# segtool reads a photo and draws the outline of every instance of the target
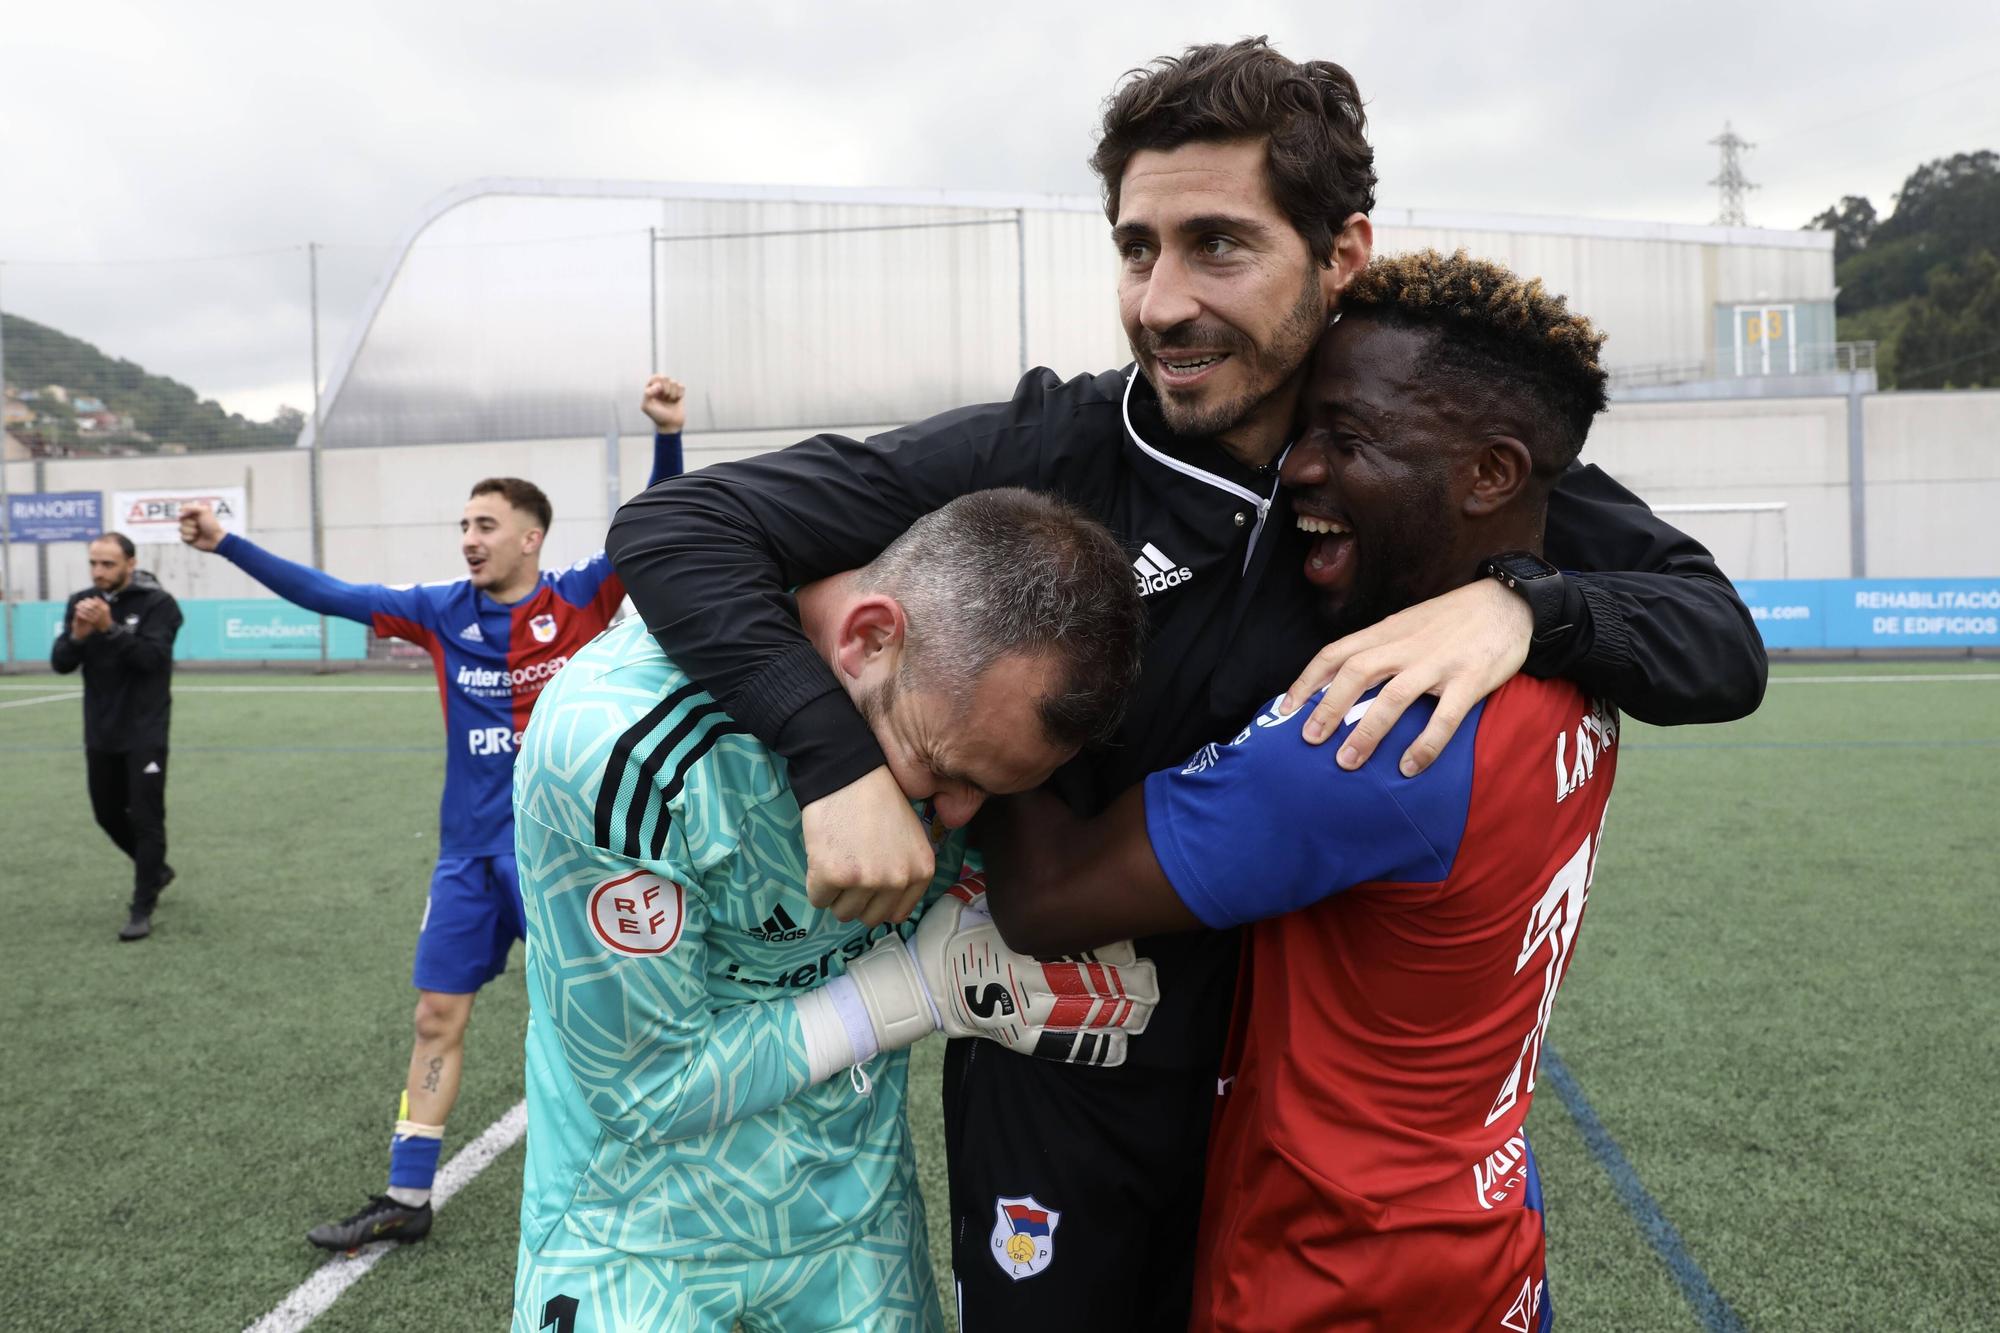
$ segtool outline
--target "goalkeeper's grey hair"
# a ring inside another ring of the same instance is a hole
[[[1146,621],[1132,566],[1115,537],[1083,511],[1057,498],[1022,489],[1008,488],[968,493],[920,519],[859,573],[862,588],[892,595],[905,608],[907,638],[901,684],[945,692],[962,711],[982,675],[1002,659],[1015,654],[1054,654],[1059,664],[1058,685],[1038,703],[1041,723],[1049,741],[1066,749],[1108,739],[1122,716],[1125,694],[1137,677]]]

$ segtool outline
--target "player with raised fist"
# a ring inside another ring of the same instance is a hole
[[[466,576],[455,581],[394,586],[350,583],[288,560],[224,529],[206,504],[188,504],[180,512],[182,540],[197,550],[219,554],[281,597],[308,610],[362,622],[381,638],[401,638],[424,649],[436,663],[447,741],[438,857],[416,946],[412,980],[418,992],[411,1055],[391,1142],[387,1187],[351,1215],[310,1229],[307,1239],[323,1249],[346,1250],[375,1240],[420,1241],[432,1226],[431,1190],[462,1072],[464,1038],[477,992],[501,973],[522,929],[510,793],[518,738],[543,688],[571,656],[611,623],[624,597],[624,586],[601,551],[562,571],[544,571],[539,563],[553,508],[539,487],[521,478],[497,477],[475,483],[458,526]],[[684,387],[666,376],[646,382],[641,408],[656,426],[652,483],[681,472]]]

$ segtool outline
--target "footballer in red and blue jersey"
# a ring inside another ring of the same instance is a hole
[[[500,603],[466,579],[409,586],[349,583],[275,555],[240,536],[229,533],[215,550],[279,596],[310,610],[360,621],[381,638],[403,639],[426,651],[434,663],[447,737],[445,778],[439,817],[439,851],[442,856],[481,857],[513,854],[511,779],[516,743],[541,690],[574,652],[609,624],[623,598],[623,586],[601,551],[560,572],[542,571],[533,592],[514,604]]]
[[[1384,756],[1349,773],[1334,763],[1338,745],[1368,709],[1365,700],[1324,748],[1301,739],[1300,714],[1266,710],[1231,745],[1206,747],[1184,768],[1147,779],[1144,817],[1161,870],[1190,912],[1213,929],[1248,925],[1230,1044],[1221,1070],[1195,1281],[1194,1328],[1362,1330],[1470,1328],[1536,1333],[1551,1328],[1540,1186],[1524,1126],[1557,990],[1573,957],[1616,765],[1617,715],[1568,683],[1517,678],[1477,706],[1431,768],[1405,779]],[[1425,700],[1390,731],[1384,755],[1398,755],[1424,728],[1435,704]]]
[[[515,858],[511,783],[518,744],[540,692],[574,654],[611,623],[624,597],[623,586],[602,551],[556,573],[538,568],[552,507],[539,488],[518,478],[489,478],[474,485],[459,528],[467,578],[413,586],[349,583],[270,553],[239,535],[222,533],[214,515],[198,504],[182,509],[182,536],[189,544],[218,553],[289,602],[368,625],[378,637],[403,639],[423,649],[433,661],[445,722],[446,764],[439,816],[439,849],[415,949],[411,980],[419,992],[411,1064],[391,1142],[388,1189],[350,1217],[311,1229],[307,1239],[322,1248],[345,1250],[376,1239],[418,1240],[429,1232],[431,1190],[439,1160],[446,1119],[457,1097],[466,1027],[475,994],[504,971],[511,948],[526,933]],[[682,386],[658,375],[647,386],[643,410],[658,423],[650,484],[681,471]]]
[[[1438,698],[1412,702],[1363,763],[1348,742],[1371,723],[1365,656],[1337,675],[1338,657],[1367,643],[1344,637],[1288,691],[1235,736],[1145,780],[1088,822],[1048,798],[988,808],[976,833],[987,856],[990,910],[1009,946],[1035,954],[1063,953],[1176,929],[1242,930],[1243,956],[1228,1047],[1218,1077],[1193,1278],[1193,1329],[1393,1333],[1456,1329],[1544,1333],[1552,1328],[1540,1180],[1524,1128],[1557,992],[1574,955],[1617,764],[1618,713],[1569,680],[1511,676],[1522,660],[1492,649],[1490,695],[1461,683],[1444,687],[1457,729]],[[1322,335],[1303,395],[1304,429],[1279,471],[1320,622],[1345,637],[1445,595],[1523,601],[1527,621],[1571,615],[1579,588],[1540,556],[1550,485],[1575,459],[1606,394],[1597,333],[1559,298],[1492,263],[1430,252],[1374,261],[1342,295],[1340,320]],[[1080,1206],[1051,1187],[1040,1203],[1075,1211]]]
[[[502,972],[512,943],[524,934],[513,860],[512,774],[518,741],[541,690],[570,657],[611,623],[624,597],[623,586],[602,550],[560,572],[528,570],[534,582],[518,600],[499,601],[480,585],[478,566],[498,555],[482,548],[470,519],[465,542],[474,577],[408,586],[349,583],[267,551],[237,534],[225,534],[213,549],[284,599],[310,610],[366,623],[378,637],[403,639],[427,651],[434,665],[446,731],[445,777],[439,811],[439,857],[418,943],[412,980],[420,990],[468,995]],[[651,484],[680,470],[681,443],[677,432],[657,436]],[[534,489],[532,503],[547,504]]]
[[[439,854],[413,967],[413,982],[419,989],[450,994],[473,993],[503,971],[511,945],[523,932],[513,861],[512,773],[517,744],[538,694],[572,654],[609,625],[623,598],[623,588],[602,551],[559,573],[543,571],[529,596],[511,604],[498,602],[467,579],[403,587],[348,583],[275,555],[236,534],[228,534],[215,550],[275,593],[306,609],[367,623],[378,637],[403,639],[425,650],[433,660],[445,722],[447,762],[439,812]]]

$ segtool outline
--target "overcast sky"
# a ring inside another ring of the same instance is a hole
[[[304,241],[326,241],[329,324],[352,311],[393,242],[428,198],[475,176],[524,176],[975,188],[1085,193],[1095,188],[1085,164],[1099,102],[1123,69],[1183,45],[1265,31],[1289,55],[1345,63],[1366,95],[1384,205],[1704,222],[1716,216],[1714,137],[1727,119],[1758,147],[1746,158],[1752,223],[1791,229],[1845,193],[1869,194],[1884,214],[1907,171],[1932,157],[2000,145],[2000,5],[1977,3],[1600,3],[1206,4],[678,3],[355,0],[313,7],[198,0],[129,5],[73,0],[8,9],[0,42],[0,305],[95,341],[256,417],[310,398],[303,334]],[[200,265],[131,262],[271,250],[277,253]]]

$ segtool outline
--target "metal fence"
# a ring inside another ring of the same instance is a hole
[[[1722,380],[1772,380],[1832,374],[1874,374],[1878,344],[1874,341],[1850,341],[1826,344],[1805,344],[1797,347],[1791,362],[1784,370],[1739,369],[1733,354],[1721,351],[1701,359],[1662,365],[1627,366],[1613,369],[1610,374],[1610,392]]]

